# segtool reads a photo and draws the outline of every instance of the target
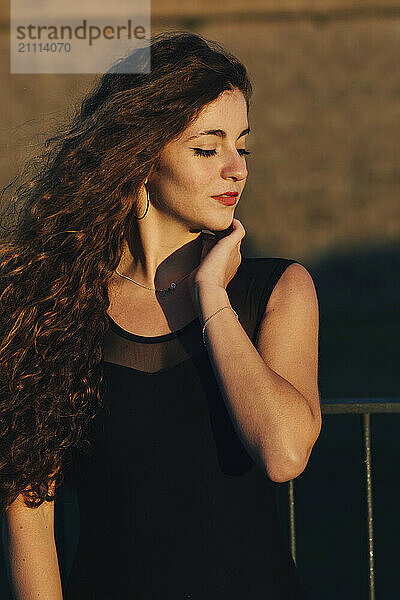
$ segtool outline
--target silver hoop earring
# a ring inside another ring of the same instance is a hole
[[[143,216],[141,217],[136,217],[137,220],[139,220],[143,219],[146,215],[148,211],[149,207],[150,201],[149,191],[145,183],[145,186],[147,194],[147,204],[145,212]]]

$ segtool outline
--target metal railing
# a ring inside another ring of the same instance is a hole
[[[367,518],[366,526],[368,541],[369,598],[369,600],[375,600],[375,578],[373,517],[372,494],[371,457],[371,428],[370,415],[374,413],[400,413],[400,398],[326,398],[321,403],[321,414],[360,414],[364,449],[365,477],[366,500],[367,506]],[[291,553],[294,561],[296,564],[295,508],[294,493],[294,480],[289,480],[288,485],[289,521],[290,543]]]

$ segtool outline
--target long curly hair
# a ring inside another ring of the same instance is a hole
[[[135,221],[135,202],[139,189],[154,168],[164,146],[181,134],[196,118],[203,107],[215,99],[225,90],[240,88],[249,107],[252,90],[245,66],[218,43],[186,31],[171,31],[152,36],[149,46],[136,49],[103,75],[76,110],[69,125],[45,141],[45,150],[36,161],[34,173],[10,198],[18,208],[18,220],[3,231],[0,247],[0,502],[2,515],[20,493],[26,506],[32,508],[55,499],[55,490],[63,483],[65,470],[77,452],[89,453],[92,443],[87,435],[91,422],[103,405],[102,342],[108,327],[107,310],[110,303],[108,291],[111,278],[120,261],[125,229]]]

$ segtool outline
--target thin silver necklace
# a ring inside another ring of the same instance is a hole
[[[176,282],[172,282],[169,286],[168,288],[162,289],[151,288],[143,285],[135,281],[131,278],[120,273],[115,268],[115,272],[122,278],[124,278],[146,289],[158,292],[166,292],[170,291],[175,288],[180,283],[190,275],[192,273],[190,273],[178,281]]]

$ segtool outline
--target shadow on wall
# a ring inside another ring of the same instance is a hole
[[[322,398],[371,397],[400,398],[398,373],[400,325],[400,247],[371,247],[356,253],[325,257],[308,268],[317,288],[320,310],[320,343],[319,386]],[[306,469],[294,482],[297,564],[310,600],[352,600],[369,598],[368,581],[367,508],[362,423],[362,415],[325,415],[322,429]],[[397,562],[400,521],[394,500],[400,494],[400,454],[398,444],[400,418],[398,414],[371,414],[371,450],[376,598],[395,598],[398,594]],[[283,531],[288,539],[288,484],[277,484],[277,497]]]
[[[400,329],[399,309],[400,305],[400,247],[385,246],[368,248],[350,255],[331,256],[312,265],[309,269],[316,285],[320,308],[320,365],[319,374],[321,397],[343,397],[400,396],[397,373],[398,363],[398,344]]]

